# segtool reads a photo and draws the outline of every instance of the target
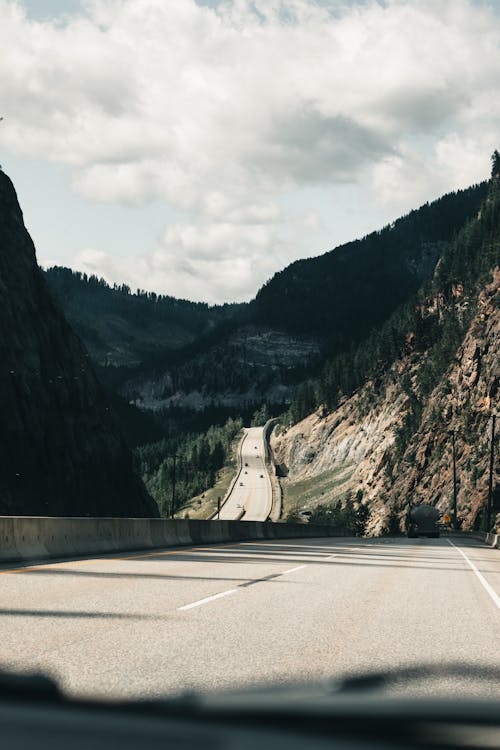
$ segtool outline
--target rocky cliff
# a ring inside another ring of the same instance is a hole
[[[248,325],[240,327],[221,342],[168,369],[155,371],[126,381],[121,388],[122,394],[142,408],[155,411],[171,407],[182,407],[199,411],[214,406],[234,409],[257,408],[265,401],[269,404],[285,404],[290,402],[304,371],[313,367],[320,360],[321,339],[310,336],[292,335],[282,331]]]
[[[7,176],[0,172],[0,514],[157,516],[156,506],[133,471],[131,454],[125,444],[113,413],[94,375],[87,352],[52,299],[36,261],[34,246],[26,229],[13,185]]]
[[[475,313],[452,363],[434,384],[423,404],[417,429],[406,442],[401,440],[402,426],[412,407],[412,400],[429,356],[428,352],[414,351],[412,332],[408,336],[406,353],[379,380],[371,380],[326,416],[319,411],[273,437],[273,447],[276,459],[287,476],[282,479],[285,496],[285,511],[289,513],[343,503],[368,504],[370,512],[367,528],[369,534],[378,534],[403,527],[408,503],[429,502],[444,512],[451,509],[453,493],[452,452],[452,431],[455,435],[458,487],[458,515],[464,529],[478,528],[487,498],[491,413],[498,413],[500,330],[500,271],[497,267],[491,280],[479,295]],[[441,316],[443,301],[438,297],[429,300],[421,310],[422,316]],[[495,510],[500,510],[500,469],[497,440],[494,480]],[[453,292],[455,303],[465,311],[471,300],[464,298],[462,285],[455,285]]]

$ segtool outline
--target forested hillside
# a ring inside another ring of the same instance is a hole
[[[172,482],[172,454],[179,455],[188,471],[177,487],[179,501],[206,487],[227,458],[235,424],[250,423],[252,414],[264,406],[265,417],[284,412],[284,424],[295,423],[316,411],[316,418],[328,421],[351,398],[356,413],[380,403],[381,393],[388,393],[387,377],[399,366],[393,398],[399,410],[381,440],[388,469],[402,460],[421,422],[429,396],[450,365],[474,318],[478,297],[495,262],[496,201],[493,181],[453,193],[413,211],[385,228],[316,258],[298,261],[274,276],[249,304],[214,307],[105,284],[103,280],[58,268],[48,270],[47,279],[69,318],[90,349],[101,379],[118,394],[115,401],[131,446],[135,447],[143,478],[165,513]],[[419,359],[418,374],[401,363]]]
[[[453,494],[451,434],[456,443],[459,517],[466,529],[486,523],[484,511],[488,489],[489,428],[492,414],[498,411],[500,330],[500,158],[494,154],[492,179],[480,208],[445,247],[432,279],[423,285],[412,299],[399,307],[387,321],[358,345],[327,363],[319,379],[309,382],[283,421],[295,420],[297,425],[282,432],[275,440],[276,455],[289,474],[283,485],[289,488],[289,513],[294,511],[295,486],[298,482],[317,520],[339,505],[368,512],[367,529],[372,533],[401,528],[409,502],[429,501],[444,511],[450,510]],[[495,512],[500,511],[498,450],[493,482]]]
[[[360,240],[346,244],[316,258],[297,261],[274,276],[257,294],[255,314],[259,322],[297,332],[312,333],[328,338],[330,352],[339,352],[348,348],[367,334],[374,327],[380,325],[402,303],[418,290],[423,281],[430,278],[446,243],[454,238],[465,222],[476,214],[486,194],[486,182],[465,190],[451,193],[404,216],[391,225]]]
[[[228,458],[232,443],[242,430],[242,420],[229,418],[224,425],[211,427],[204,432],[172,436],[153,444],[142,446],[136,450],[139,468],[149,491],[156,501],[163,516],[170,516],[186,501],[215,484],[218,472],[224,465]]]
[[[173,409],[205,411],[218,409],[235,417],[252,412],[266,401],[274,411],[284,408],[295,398],[294,417],[307,413],[318,401],[309,384],[327,359],[337,352],[346,354],[376,326],[382,325],[399,304],[405,303],[432,274],[447,241],[456,234],[466,219],[476,213],[487,189],[484,184],[446,196],[415,211],[386,228],[322,256],[293,263],[264,285],[252,304],[214,307],[141,292],[132,294],[126,286],[111,288],[102,280],[55,267],[47,272],[47,279],[71,323],[87,345],[103,381],[143,409],[166,412]],[[339,359],[333,367],[330,379],[346,390],[346,377],[356,383],[357,369],[345,368]],[[337,386],[330,386],[325,373],[322,399],[330,406]],[[371,367],[374,361],[371,350],[364,355]],[[391,340],[382,344],[392,352]]]
[[[53,294],[62,307],[69,322],[85,343],[95,363],[101,365],[137,365],[189,344],[214,330],[218,324],[236,314],[241,306],[235,305],[212,306],[139,290],[133,293],[127,285],[110,285],[102,278],[55,266],[45,271],[45,277]]]
[[[158,514],[157,507],[133,469],[132,455],[126,445],[118,419],[108,398],[96,378],[87,352],[54,302],[36,262],[34,246],[26,229],[13,185],[7,176],[0,170],[0,358],[0,514],[33,515],[154,516]]]

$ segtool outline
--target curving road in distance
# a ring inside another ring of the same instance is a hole
[[[238,520],[265,521],[269,517],[272,507],[272,487],[265,461],[266,449],[263,427],[246,428],[246,433],[240,445],[241,466],[230,494],[220,511],[220,520]]]

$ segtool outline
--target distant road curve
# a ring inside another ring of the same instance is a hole
[[[241,453],[241,467],[231,492],[220,511],[220,520],[235,520],[264,521],[269,517],[272,507],[272,490],[271,481],[266,466],[265,459],[266,451],[264,433],[264,427],[247,428],[240,447]]]

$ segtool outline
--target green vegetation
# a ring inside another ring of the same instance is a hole
[[[228,450],[224,466],[217,473],[215,484],[203,492],[187,501],[183,504],[178,506],[176,513],[177,517],[187,517],[197,519],[208,519],[217,509],[217,502],[219,498],[223,500],[235,475],[237,464],[237,454],[242,435],[239,432]]]
[[[309,519],[309,523],[321,525],[331,525],[343,527],[350,529],[358,536],[362,536],[365,534],[366,526],[369,516],[369,506],[361,503],[354,504],[349,496],[347,496],[343,506],[340,501],[335,506],[329,506],[319,505],[313,512]]]
[[[126,393],[128,400],[138,399],[143,378],[164,384],[163,400],[174,394],[198,393],[204,410],[171,407],[161,412],[146,413],[109,394],[124,426],[129,444],[136,449],[136,462],[148,488],[166,516],[171,510],[174,453],[176,457],[176,511],[196,515],[214,504],[231,477],[224,472],[242,424],[262,424],[285,409],[284,403],[255,405],[277,385],[296,392],[283,421],[295,423],[321,406],[325,414],[337,407],[341,399],[370,384],[358,406],[358,418],[377,400],[384,381],[383,376],[402,355],[419,356],[418,376],[401,380],[406,397],[405,414],[387,463],[389,475],[419,427],[427,398],[452,362],[474,313],[478,292],[495,263],[500,262],[500,179],[493,179],[425,205],[379,231],[316,258],[296,262],[273,277],[250,304],[212,307],[120,286],[110,287],[104,280],[56,267],[46,272],[46,279],[70,321],[89,348],[100,378],[112,392]],[[258,336],[262,326],[322,337],[322,354],[291,366],[248,356],[244,325]],[[297,484],[283,481],[285,513],[294,514],[303,506],[319,514],[332,512],[332,503],[346,500],[341,487],[353,467],[345,467]],[[237,406],[219,407],[220,395],[230,392]],[[500,157],[497,151],[492,155],[492,176],[500,175]],[[465,428],[473,430],[473,414]]]
[[[309,511],[308,519],[308,523],[319,525],[327,525],[344,527],[352,530],[355,535],[362,536],[365,534],[367,522],[370,514],[369,506],[362,503],[363,491],[358,491],[354,500],[349,492],[343,493],[342,498],[335,501],[321,503],[317,505]],[[289,513],[286,520],[293,523],[300,522],[304,522],[304,518],[297,509]]]
[[[492,166],[492,170],[491,174],[492,178],[500,176],[500,154],[496,148],[492,155],[491,160]]]
[[[217,306],[193,302],[138,289],[135,293],[126,284],[110,286],[103,278],[74,271],[67,268],[55,266],[45,271],[45,278],[54,296],[62,307],[69,322],[84,341],[96,364],[103,365],[136,365],[189,345],[197,339],[213,332],[219,324],[231,319],[244,306],[228,304]]]
[[[444,246],[453,239],[467,220],[475,216],[486,195],[487,182],[445,196],[412,212],[381,230],[315,258],[297,261],[275,275],[258,293],[255,302],[255,313],[260,322],[297,332],[308,332],[323,336],[328,340],[327,350],[330,357],[346,351],[366,337],[374,326],[379,326],[402,304],[418,291],[423,282],[431,278]]]
[[[296,422],[320,406],[334,410],[342,397],[349,396],[368,381],[372,380],[375,391],[381,377],[397,359],[406,353],[417,352],[424,358],[416,384],[406,383],[404,388],[409,398],[408,412],[398,436],[397,449],[400,454],[420,423],[424,400],[451,363],[475,312],[478,292],[484,286],[494,266],[500,262],[500,180],[492,180],[477,217],[467,221],[463,227],[445,247],[433,278],[422,285],[418,292],[397,308],[381,326],[373,330],[362,342],[335,356],[326,363],[318,380],[309,382],[298,391],[287,417]]]
[[[296,482],[292,482],[286,479],[281,481],[283,493],[283,515],[287,518],[291,515],[295,515],[304,510],[311,511],[319,504],[330,504],[343,497],[342,488],[352,475],[354,467],[351,463],[344,466],[335,468],[313,477]]]
[[[216,483],[219,472],[231,458],[235,439],[240,434],[243,422],[239,419],[234,420],[229,418],[224,426],[212,426],[204,433],[177,437],[165,438],[155,443],[136,448],[135,454],[139,471],[146,485],[147,490],[157,503],[162,517],[167,517],[185,505],[186,501],[205,492]],[[174,478],[174,454],[175,456],[175,507],[172,509],[172,493]]]

